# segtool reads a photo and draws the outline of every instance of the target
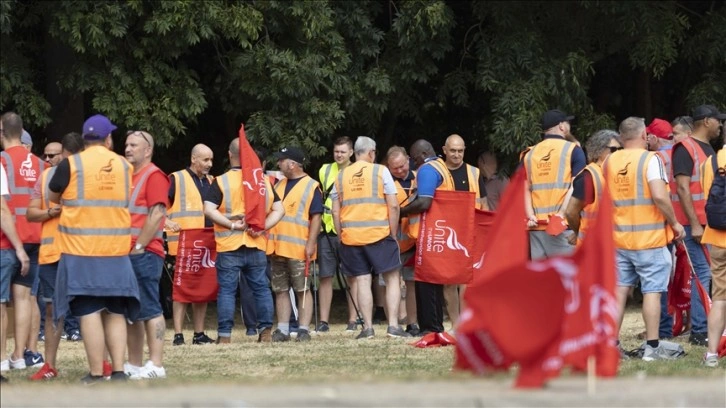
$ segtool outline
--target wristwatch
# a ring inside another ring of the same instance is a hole
[[[134,249],[138,251],[141,250],[146,249],[144,248],[146,247],[141,244],[137,242],[134,247]]]

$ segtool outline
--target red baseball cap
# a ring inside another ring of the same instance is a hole
[[[669,122],[659,118],[655,118],[651,123],[646,129],[646,133],[655,135],[656,137],[668,140],[673,140],[673,129]]]

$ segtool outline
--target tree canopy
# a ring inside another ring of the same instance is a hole
[[[364,134],[375,138],[382,148],[426,138],[439,147],[448,134],[461,133],[473,153],[485,147],[510,156],[539,140],[539,118],[545,110],[558,107],[577,116],[574,132],[581,141],[598,128],[611,127],[626,116],[673,118],[704,102],[726,108],[726,7],[720,1],[505,1],[474,2],[429,0],[349,1],[224,1],[220,0],[30,1],[4,0],[0,3],[0,111],[14,110],[23,116],[26,126],[38,140],[56,140],[68,131],[79,130],[84,118],[100,111],[124,129],[148,129],[169,154],[160,159],[168,165],[179,166],[195,142],[205,142],[221,154],[243,121],[253,144],[275,149],[287,144],[301,145],[313,158],[322,159],[336,136]]]

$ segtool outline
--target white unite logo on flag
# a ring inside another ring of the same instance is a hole
[[[454,229],[445,225],[447,221],[443,220],[436,220],[434,224],[434,228],[430,230],[426,245],[427,252],[443,252],[445,248],[456,251],[462,251],[466,257],[470,257],[469,253],[467,248],[459,242],[457,233]]]
[[[257,186],[257,190],[260,195],[265,196],[266,194],[266,187],[264,181],[264,173],[262,168],[255,168],[253,172],[254,181],[254,185]],[[255,189],[252,184],[247,181],[243,181],[243,185],[247,187],[250,190],[254,191]]]
[[[192,263],[195,267],[193,271],[198,273],[199,265],[205,268],[211,268],[215,267],[215,261],[211,259],[211,250],[205,246],[202,240],[195,240],[193,243],[194,250],[193,250],[191,255]]]

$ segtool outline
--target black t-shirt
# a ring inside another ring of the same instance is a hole
[[[63,193],[70,181],[70,164],[68,158],[61,161],[56,167],[55,173],[49,182],[49,190],[56,193]]]
[[[594,203],[594,196],[593,181],[592,174],[588,171],[583,171],[575,177],[573,181],[573,192],[572,196],[582,201],[587,205]]]
[[[682,144],[679,144],[673,148],[673,156],[672,161],[673,177],[680,175],[691,176],[693,173],[694,162],[687,150]],[[707,157],[716,154],[713,148],[709,143],[705,143],[695,139],[693,139],[701,148],[706,156]]]
[[[449,169],[450,172],[454,181],[456,191],[470,191],[470,187],[468,183],[468,167],[466,164],[462,164],[458,169],[452,170]],[[478,181],[480,193],[479,199],[486,197],[486,190],[485,183],[486,181],[482,175],[480,174]]]

